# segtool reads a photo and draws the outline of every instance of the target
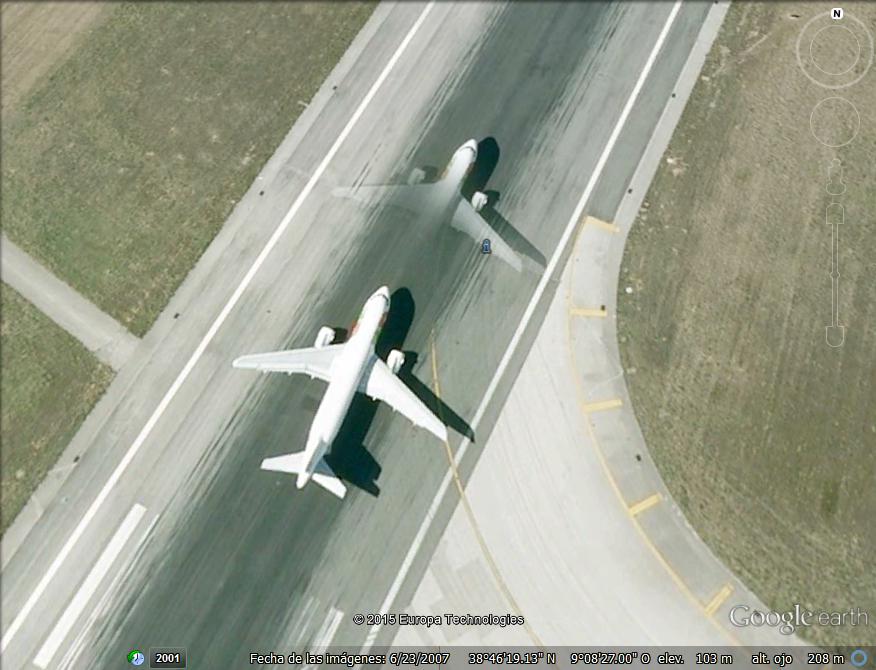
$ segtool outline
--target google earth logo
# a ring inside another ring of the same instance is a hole
[[[142,651],[136,649],[132,649],[127,655],[127,660],[131,665],[138,666],[142,665],[145,661],[145,656]]]

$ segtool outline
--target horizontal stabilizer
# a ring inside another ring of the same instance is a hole
[[[303,468],[305,464],[305,451],[264,459],[261,465],[261,469],[271,471],[293,474],[298,474]]]
[[[324,459],[321,459],[317,466],[316,470],[313,474],[312,479],[318,484],[339,498],[344,498],[346,493],[346,487],[329,466]]]
[[[306,451],[263,459],[260,469],[298,475],[304,468]],[[346,487],[336,475],[324,459],[321,459],[311,477],[315,482],[339,498],[344,498],[346,493]]]

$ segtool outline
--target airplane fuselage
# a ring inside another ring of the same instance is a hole
[[[299,472],[296,483],[299,489],[306,485],[320,461],[336,437],[354,397],[371,362],[376,340],[389,308],[390,296],[387,287],[380,287],[366,302],[348,340],[332,366],[332,378],[320,403],[309,432],[305,448],[305,467]]]
[[[476,140],[469,140],[455,151],[431,194],[434,199],[429,205],[424,207],[424,211],[434,213],[434,217],[440,221],[450,220],[457,208],[462,197],[461,189],[475,163],[478,153]]]
[[[370,297],[363,308],[354,330],[341,353],[333,364],[332,379],[321,401],[309,433],[305,449],[305,466],[298,474],[297,485],[300,489],[308,482],[321,459],[334,441],[371,361],[377,336],[389,307],[389,293],[387,287],[382,287]],[[461,188],[477,160],[478,149],[476,140],[469,140],[454,152],[435,188],[430,191],[430,202],[424,204],[424,211],[431,212],[441,220],[451,219],[462,198]]]

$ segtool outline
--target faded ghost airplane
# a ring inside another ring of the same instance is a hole
[[[375,343],[389,309],[391,295],[385,285],[368,298],[348,340],[342,344],[331,344],[336,334],[330,327],[322,327],[319,331],[313,348],[241,356],[232,362],[235,368],[250,368],[266,372],[284,372],[288,374],[305,374],[329,383],[312,423],[304,450],[300,452],[264,459],[261,469],[297,474],[297,486],[300,490],[311,479],[342,499],[346,492],[346,487],[322,458],[336,437],[356,392],[384,402],[403,414],[416,425],[424,428],[443,441],[447,439],[446,427],[396,375],[404,363],[404,354],[397,350],[390,351],[385,364],[374,352]]]
[[[473,138],[457,149],[437,182],[423,183],[426,174],[420,169],[413,170],[406,185],[364,185],[352,188],[335,188],[334,195],[364,202],[370,202],[386,196],[391,204],[418,214],[434,215],[445,221],[449,219],[453,228],[468,235],[481,246],[484,240],[490,239],[491,252],[519,272],[522,268],[521,260],[517,254],[482,217],[479,213],[488,203],[488,196],[479,190],[473,194],[470,202],[464,198],[461,191],[464,183],[475,164],[478,153],[478,143]]]

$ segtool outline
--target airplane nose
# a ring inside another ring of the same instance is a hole
[[[474,155],[477,156],[478,150],[478,143],[475,139],[471,139],[463,145],[463,148],[467,148],[473,151]]]
[[[390,292],[387,286],[382,286],[376,291],[376,295],[379,295],[387,300],[391,299],[390,298]]]

